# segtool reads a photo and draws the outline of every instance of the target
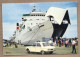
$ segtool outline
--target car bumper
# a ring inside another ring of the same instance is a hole
[[[53,52],[55,50],[46,50],[48,51],[44,51],[47,52]]]

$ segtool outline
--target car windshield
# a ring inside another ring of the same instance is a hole
[[[49,46],[49,44],[47,43],[43,43],[43,46]]]

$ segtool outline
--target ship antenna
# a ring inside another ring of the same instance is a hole
[[[36,8],[34,7],[36,7],[34,3],[32,12],[35,12],[36,10]]]

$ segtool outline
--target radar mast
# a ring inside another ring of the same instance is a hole
[[[35,12],[36,10],[36,8],[34,7],[36,7],[34,3],[32,12]]]

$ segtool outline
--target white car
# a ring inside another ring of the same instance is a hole
[[[40,52],[42,55],[46,53],[47,52],[51,54],[53,53],[55,46],[54,48],[53,44],[51,44],[44,42],[34,42],[36,43],[32,46],[27,46],[26,49],[27,53],[34,52]]]
[[[3,47],[6,47],[8,45],[5,43],[3,43]]]

